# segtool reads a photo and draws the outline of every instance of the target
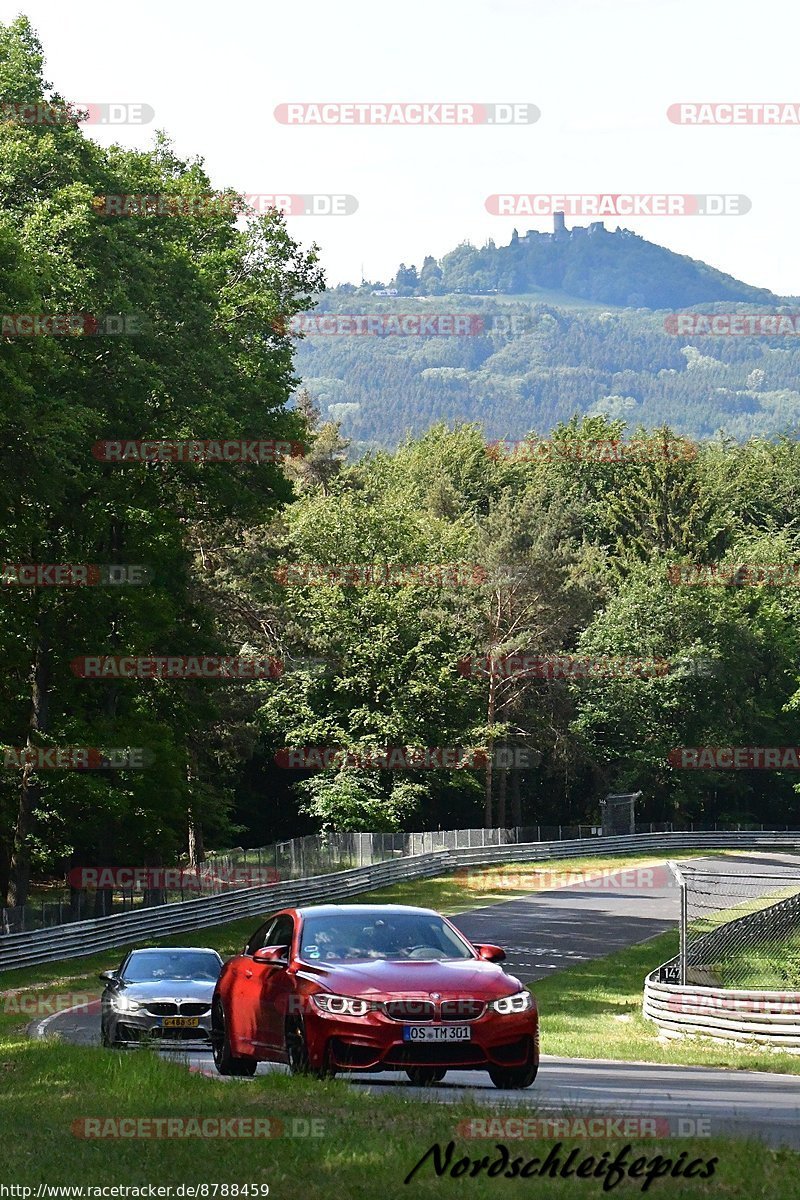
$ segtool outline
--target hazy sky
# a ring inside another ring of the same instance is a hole
[[[152,125],[90,130],[94,138],[147,148],[155,128],[167,130],[181,155],[202,155],[215,186],[231,186],[243,192],[355,195],[360,207],[351,217],[289,217],[293,236],[320,244],[330,283],[376,277],[389,278],[400,261],[420,265],[425,252],[440,256],[462,240],[507,242],[513,227],[551,229],[550,219],[491,217],[483,203],[491,193],[728,193],[749,195],[753,207],[746,216],[609,218],[607,228],[619,224],[752,283],[786,294],[800,294],[800,268],[795,260],[800,126],[684,127],[668,122],[666,108],[678,101],[800,101],[797,56],[800,10],[789,0],[758,6],[738,0],[407,0],[403,3],[247,0],[227,5],[207,0],[153,0],[77,6],[58,0],[0,1],[3,21],[25,11],[45,44],[47,79],[74,101],[139,101],[156,109]],[[529,125],[440,127],[296,127],[276,123],[272,110],[284,101],[394,101],[529,102],[541,109],[541,120]]]

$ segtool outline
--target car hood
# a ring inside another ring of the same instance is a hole
[[[522,989],[520,981],[504,972],[496,963],[471,959],[447,961],[401,961],[372,960],[355,963],[304,963],[301,972],[305,978],[317,981],[332,992],[354,997],[384,996],[389,993],[417,998],[437,991],[444,998],[465,997],[490,1000],[509,995]]]
[[[175,980],[166,979],[158,981],[152,981],[137,983],[123,983],[122,989],[129,998],[141,1001],[157,1001],[206,1000],[211,1001],[215,986],[215,981],[203,980]]]

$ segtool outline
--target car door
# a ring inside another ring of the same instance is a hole
[[[231,961],[226,969],[225,987],[228,1011],[237,1039],[248,1045],[260,1045],[259,1020],[259,998],[257,985],[254,981],[254,970],[253,953],[268,943],[267,936],[276,919],[273,914],[253,934],[246,945],[242,954]]]
[[[258,992],[258,1020],[260,1044],[273,1052],[283,1049],[285,1020],[293,990],[293,973],[286,964],[253,962],[253,982]],[[285,958],[290,964],[294,938],[295,924],[291,914],[280,914],[268,931],[265,945],[285,947]]]

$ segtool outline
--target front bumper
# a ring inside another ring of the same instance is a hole
[[[452,1070],[485,1069],[489,1067],[519,1067],[539,1061],[538,1013],[534,1010],[523,1014],[501,1015],[489,1011],[475,1021],[447,1022],[470,1026],[470,1041],[438,1042],[404,1041],[403,1024],[377,1013],[371,1013],[360,1019],[307,1012],[305,1028],[310,1060],[315,1067],[329,1066],[348,1071],[395,1071],[413,1067],[435,1066]]]
[[[124,1045],[140,1045],[144,1043],[185,1046],[190,1044],[208,1047],[211,1042],[211,1015],[210,1010],[197,1019],[197,1026],[173,1027],[163,1024],[166,1018],[152,1015],[146,1012],[118,1012],[111,1010],[105,1020],[109,1039]]]

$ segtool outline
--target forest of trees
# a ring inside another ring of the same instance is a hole
[[[144,314],[141,332],[129,336],[1,337],[0,388],[3,591],[0,609],[2,748],[85,746],[144,747],[145,770],[90,771],[5,768],[0,777],[0,889],[11,906],[25,903],[33,878],[61,877],[73,864],[171,864],[188,850],[267,841],[321,828],[372,830],[590,821],[606,791],[642,790],[644,821],[796,823],[796,775],[789,771],[680,771],[667,758],[677,746],[786,746],[795,743],[800,680],[800,590],[792,586],[680,586],[668,570],[676,563],[797,563],[800,456],[794,436],[749,437],[745,425],[689,454],[681,435],[717,431],[712,382],[725,388],[730,412],[765,414],[789,430],[794,351],[729,345],[706,362],[641,319],[634,332],[622,317],[537,311],[532,331],[516,338],[358,339],[360,360],[349,347],[302,345],[351,391],[302,390],[289,323],[325,289],[316,251],[295,244],[278,212],[243,219],[234,205],[177,216],[104,219],[91,203],[96,195],[139,192],[189,198],[211,191],[201,162],[179,160],[164,137],[148,152],[101,148],[72,121],[43,127],[7,119],[0,127],[0,289],[3,313]],[[247,681],[81,679],[70,666],[79,655],[207,655],[279,658],[280,677]],[[280,463],[106,462],[91,453],[101,439],[282,439],[304,450]],[[392,770],[335,763],[315,772],[286,769],[282,752],[291,747],[337,748],[365,756],[386,747],[460,747],[488,758],[459,769]],[[464,670],[465,664],[514,654],[666,659],[668,671],[576,680]],[[0,27],[0,99],[64,103],[42,79],[41,49],[26,20]],[[144,564],[143,586],[25,587],[7,581],[9,564]],[[535,430],[563,445],[633,436],[641,453],[627,461],[502,453],[486,440]],[[358,438],[378,439],[377,408],[396,448],[356,455],[327,401],[371,395],[372,415]],[[664,427],[637,432],[646,385]],[[528,766],[491,768],[497,749],[528,751]],[[392,569],[369,583],[346,568]],[[620,402],[586,415],[601,391]],[[685,412],[702,392],[706,407],[689,421]],[[460,563],[461,580],[432,568]],[[439,397],[435,414],[416,376]],[[493,395],[491,420],[475,405]],[[542,420],[526,420],[533,396]]]
[[[722,431],[742,441],[752,436],[767,437],[800,427],[800,349],[797,336],[687,336],[669,332],[669,314],[641,309],[604,310],[537,302],[502,302],[493,298],[382,299],[334,290],[320,298],[320,309],[334,313],[472,313],[477,333],[464,336],[331,336],[310,331],[297,340],[297,369],[327,415],[339,420],[355,451],[398,445],[408,433],[423,433],[435,420],[479,422],[489,438],[520,438],[533,427],[544,434],[576,413],[619,417],[653,429],[665,423],[687,437],[708,439]],[[704,303],[698,312],[776,313],[754,305]]]

